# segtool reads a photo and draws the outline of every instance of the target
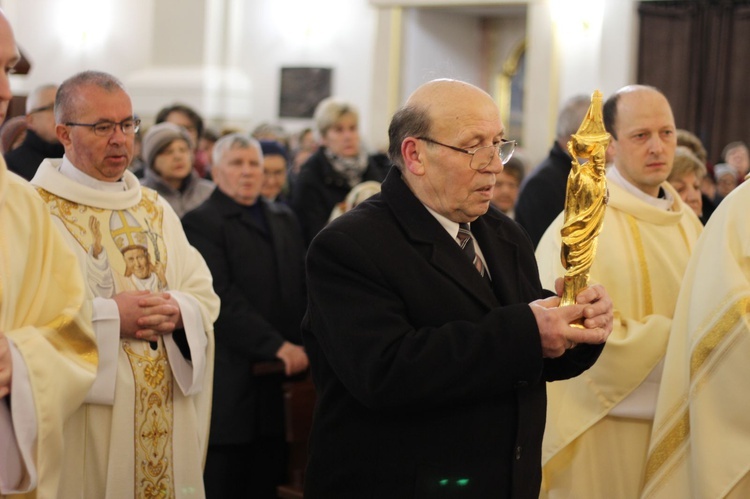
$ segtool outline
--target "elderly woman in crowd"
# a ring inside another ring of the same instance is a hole
[[[298,217],[307,243],[325,226],[335,206],[342,201],[353,187],[366,180],[383,181],[390,163],[384,154],[370,155],[362,148],[358,128],[358,112],[351,104],[330,98],[322,101],[315,110],[314,119],[321,138],[321,147],[303,165],[292,191],[291,205]]]
[[[186,213],[204,202],[214,190],[214,184],[208,180],[200,178],[193,168],[193,147],[191,137],[184,128],[169,122],[164,122],[151,127],[143,139],[142,148],[142,153],[146,166],[144,177],[141,181],[142,184],[155,190],[170,204],[180,218]]]
[[[273,140],[259,140],[263,157],[264,178],[261,190],[261,194],[263,198],[270,202],[278,202],[287,203],[288,191],[287,181],[288,157],[286,149],[280,142]]]
[[[738,183],[736,170],[726,163],[719,163],[714,168],[714,176],[716,184],[716,192],[714,200],[715,205],[717,205],[737,187]]]
[[[679,146],[676,148],[672,171],[667,180],[676,190],[682,199],[696,214],[703,222],[703,206],[701,194],[701,184],[707,170],[704,164],[691,150],[684,146]]]
[[[519,194],[520,186],[523,181],[525,174],[525,167],[523,162],[520,158],[513,156],[504,165],[503,170],[496,175],[496,181],[491,202],[493,206],[511,218],[514,218],[514,208]]]

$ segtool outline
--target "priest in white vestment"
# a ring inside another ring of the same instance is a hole
[[[77,255],[93,310],[93,326],[99,346],[99,367],[96,380],[82,409],[78,412],[65,452],[64,471],[58,496],[92,499],[131,497],[204,498],[202,474],[209,425],[213,356],[213,324],[219,312],[219,301],[213,290],[210,272],[199,253],[188,244],[177,215],[155,191],[141,187],[136,177],[126,169],[133,155],[133,139],[140,123],[134,118],[131,100],[119,79],[105,73],[83,72],[68,79],[59,87],[55,108],[58,138],[66,149],[63,159],[46,159],[32,181],[48,207],[56,226]]]
[[[56,497],[61,474],[65,426],[71,416],[78,411],[94,379],[97,363],[97,351],[89,319],[90,313],[84,308],[84,286],[73,255],[52,223],[46,208],[32,187],[18,176],[8,171],[4,160],[0,156],[0,497],[30,492],[40,499]],[[12,95],[8,71],[20,60],[12,29],[4,13],[0,9],[0,66],[6,69],[0,73],[0,123],[4,118]]]
[[[662,93],[652,87],[633,85],[620,90],[604,104],[604,123],[613,139],[610,146],[614,161],[607,174],[609,200],[590,273],[591,282],[602,284],[610,291],[615,309],[614,328],[600,357],[594,366],[576,378],[548,384],[547,424],[543,444],[543,491],[551,498],[601,499],[630,499],[638,497],[642,488],[646,458],[664,357],[677,296],[692,248],[702,229],[700,221],[666,180],[671,170],[676,146],[676,130],[670,105]],[[548,286],[564,273],[560,259],[562,214],[545,232],[536,250],[542,284]]]
[[[726,498],[737,499],[750,497],[750,360],[750,227],[747,216],[750,211],[750,182],[746,181],[723,200],[711,217],[695,247],[687,268],[676,307],[670,340],[667,350],[648,457],[644,498]]]

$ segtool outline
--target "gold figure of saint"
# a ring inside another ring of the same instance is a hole
[[[564,222],[561,232],[562,238],[561,259],[566,272],[564,278],[564,288],[560,306],[575,304],[577,294],[588,286],[589,271],[595,255],[597,244],[597,237],[601,231],[608,194],[605,172],[606,164],[606,151],[610,141],[610,134],[606,132],[603,121],[602,108],[602,94],[597,90],[593,93],[590,107],[580,127],[567,144],[567,148],[572,160],[572,166],[568,177],[564,213]]]

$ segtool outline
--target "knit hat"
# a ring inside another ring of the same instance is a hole
[[[720,163],[714,166],[714,178],[718,181],[722,176],[729,175],[736,178],[736,173],[734,169],[729,165],[725,163]]]
[[[142,141],[142,156],[148,168],[152,168],[157,155],[176,139],[181,139],[185,141],[192,150],[193,145],[191,138],[187,131],[182,127],[169,122],[162,122],[151,127],[146,134]]]
[[[287,156],[287,152],[285,147],[280,143],[276,141],[270,140],[261,140],[260,143],[262,152],[264,156],[275,155],[282,155],[286,160]]]

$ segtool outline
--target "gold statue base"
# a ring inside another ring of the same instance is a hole
[[[576,295],[588,286],[588,277],[587,273],[582,275],[570,276],[564,276],[563,293],[561,297],[560,306],[572,305],[576,304]],[[581,318],[569,324],[574,327],[584,328],[583,321],[585,319]]]

